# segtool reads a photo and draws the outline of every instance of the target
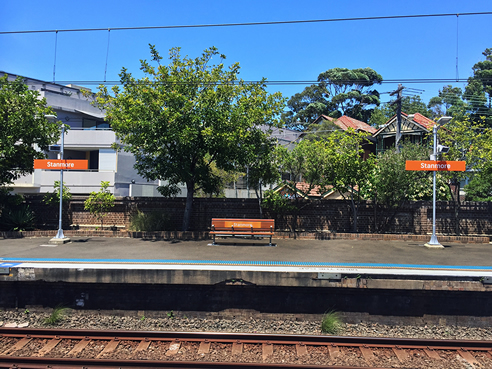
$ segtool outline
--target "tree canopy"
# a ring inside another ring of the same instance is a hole
[[[473,76],[468,78],[468,84],[465,89],[463,97],[469,103],[469,109],[472,119],[477,120],[481,117],[485,117],[486,123],[489,127],[492,127],[492,48],[488,48],[482,53],[485,57],[485,60],[476,63],[473,67]]]
[[[276,118],[283,109],[284,100],[280,93],[267,94],[265,80],[255,83],[247,83],[238,77],[240,69],[239,62],[226,67],[224,63],[225,57],[214,47],[205,50],[202,55],[194,59],[181,56],[179,47],[169,50],[169,65],[161,65],[162,58],[154,46],[150,44],[150,51],[155,67],[145,60],[141,60],[141,69],[145,76],[137,80],[124,67],[120,74],[122,89],[114,86],[113,95],[102,85],[98,94],[98,103],[106,109],[108,119],[125,150],[135,155],[137,172],[149,180],[161,179],[167,182],[157,189],[165,196],[177,195],[181,183],[186,184],[187,198],[182,230],[189,230],[192,209],[193,197],[196,190],[201,189],[206,193],[213,193],[220,181],[212,170],[213,165],[218,169],[227,171],[241,169],[256,156],[256,146],[265,140],[265,128],[277,124]],[[221,61],[214,65],[210,64],[215,56]]]
[[[380,105],[379,92],[371,87],[375,84],[380,84],[383,80],[381,76],[371,68],[348,69],[344,68],[333,68],[319,74],[318,83],[307,87],[301,93],[297,93],[288,100],[287,105],[289,110],[285,112],[282,117],[288,127],[300,130],[304,130],[320,115],[324,114],[336,118],[345,115],[362,121],[367,122],[374,107]]]
[[[50,107],[46,107],[46,99],[40,99],[37,91],[29,90],[21,77],[9,82],[7,75],[0,77],[0,186],[11,184],[15,180],[20,177],[33,172],[33,159],[43,159],[46,155],[42,150],[46,150],[49,145],[56,142],[60,134],[60,127],[54,122],[50,122],[45,115],[54,115],[53,111]]]

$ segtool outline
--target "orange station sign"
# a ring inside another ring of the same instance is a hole
[[[34,159],[34,169],[62,170],[88,170],[88,160],[72,160],[50,159]]]
[[[430,160],[428,161],[406,161],[405,169],[413,171],[466,171],[466,161],[434,161]]]

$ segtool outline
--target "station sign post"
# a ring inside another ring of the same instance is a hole
[[[425,161],[406,161],[405,169],[412,171],[433,171],[433,230],[431,240],[424,246],[431,248],[444,248],[438,241],[436,235],[435,213],[436,209],[436,171],[466,171],[466,161],[447,161],[427,160]],[[437,140],[435,136],[434,145],[434,154],[430,157],[435,159],[437,155],[436,144]],[[434,132],[436,135],[436,128]]]

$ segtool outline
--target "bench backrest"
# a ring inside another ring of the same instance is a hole
[[[212,218],[212,229],[219,230],[232,230],[241,231],[274,231],[274,219],[230,219]]]

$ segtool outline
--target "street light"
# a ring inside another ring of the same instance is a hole
[[[70,241],[70,239],[64,236],[62,226],[62,210],[63,188],[63,170],[61,165],[60,167],[60,180],[59,197],[60,195],[59,202],[59,220],[58,231],[55,237],[51,239],[52,242],[57,243],[65,243]],[[64,141],[65,127],[63,123],[61,125],[61,140],[60,155],[60,159],[63,160],[64,158]],[[45,117],[50,120],[55,120],[57,116],[53,115],[46,115]]]
[[[446,153],[449,151],[449,147],[444,146],[437,143],[437,132],[438,128],[447,123],[453,118],[445,116],[440,118],[439,118],[438,122],[434,125],[433,130],[433,153],[430,157],[430,160],[437,161],[438,155],[440,153]],[[433,172],[433,218],[432,235],[430,241],[424,245],[429,248],[444,248],[437,239],[436,234],[436,169]]]

